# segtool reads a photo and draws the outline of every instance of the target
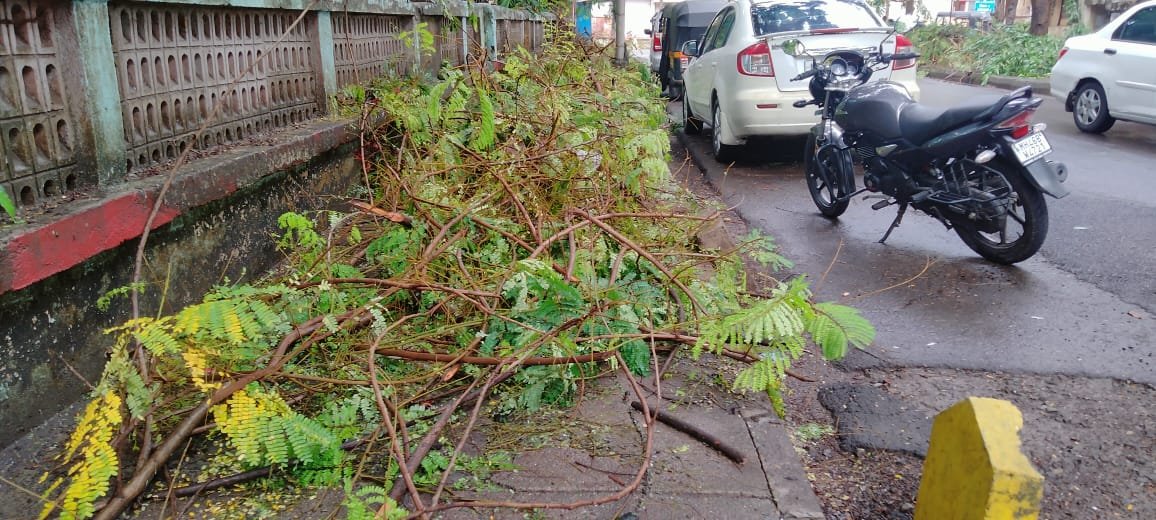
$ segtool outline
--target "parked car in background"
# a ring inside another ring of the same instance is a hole
[[[662,39],[663,9],[656,11],[650,20],[650,27],[644,30],[644,33],[650,37],[651,41],[651,47],[649,56],[650,68],[651,72],[657,77],[659,73],[659,67],[662,57]]]
[[[862,0],[736,0],[729,3],[714,19],[701,40],[686,45],[682,52],[694,56],[684,73],[685,89],[683,104],[684,131],[692,134],[700,131],[705,121],[712,127],[712,143],[716,159],[728,163],[749,137],[767,135],[805,135],[819,119],[813,107],[794,108],[792,102],[810,99],[808,80],[790,81],[813,64],[811,60],[793,57],[783,52],[782,43],[790,38],[800,40],[813,54],[838,49],[869,49],[882,47],[886,53],[902,53],[911,50],[911,41],[895,32]],[[874,74],[871,81],[890,80],[903,86],[915,100],[919,97],[915,59],[894,61],[891,66]]]
[[[1101,133],[1111,128],[1117,119],[1156,124],[1156,0],[1138,3],[1095,33],[1069,38],[1060,52],[1059,59],[1052,69],[1050,82],[1051,94],[1064,101],[1066,110],[1073,113],[1074,124],[1083,132]]]
[[[655,46],[661,49],[657,73],[663,88],[673,100],[681,97],[683,88],[683,72],[690,60],[690,56],[683,56],[681,49],[685,42],[702,38],[708,26],[718,12],[727,5],[727,0],[686,0],[682,2],[667,4],[660,12],[662,37],[660,43]]]

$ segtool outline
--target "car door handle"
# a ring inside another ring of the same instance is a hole
[[[1108,55],[1113,55],[1117,54],[1117,50],[1112,48],[1105,48],[1103,52]]]

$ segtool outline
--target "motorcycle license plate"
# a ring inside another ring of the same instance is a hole
[[[1051,152],[1051,147],[1045,136],[1042,132],[1035,132],[1011,144],[1013,151],[1019,160],[1023,165],[1027,165],[1041,158]]]

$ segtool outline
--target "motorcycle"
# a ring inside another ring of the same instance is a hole
[[[887,54],[882,48],[829,50],[820,56],[812,55],[797,38],[782,42],[784,52],[811,66],[791,80],[810,79],[808,86],[811,99],[794,102],[795,108],[817,105],[821,121],[812,128],[805,149],[805,174],[810,194],[821,215],[834,219],[844,213],[851,198],[868,191],[866,198],[882,198],[871,206],[874,211],[896,204],[899,212],[879,242],[884,243],[911,207],[929,215],[955,231],[968,247],[991,262],[1013,264],[1028,259],[1040,249],[1048,232],[1048,211],[1043,194],[1059,199],[1069,194],[1063,184],[1068,174],[1065,165],[1044,158],[1052,151],[1042,124],[1032,124],[1031,117],[1043,100],[1032,95],[1031,87],[1024,87],[994,100],[977,100],[949,108],[938,108],[916,103],[901,85],[885,81],[868,82],[874,72],[889,67],[892,61],[915,59],[918,53]],[[856,190],[855,165],[862,168],[863,188]]]

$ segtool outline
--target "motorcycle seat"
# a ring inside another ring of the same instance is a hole
[[[967,101],[959,105],[948,108],[930,106],[917,103],[911,103],[904,105],[899,114],[899,127],[902,135],[916,145],[921,145],[936,136],[966,125],[971,122],[984,119],[994,114],[984,114],[995,107],[1003,105],[1003,98],[999,96],[982,96]]]

